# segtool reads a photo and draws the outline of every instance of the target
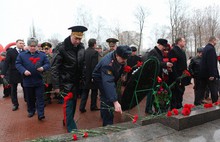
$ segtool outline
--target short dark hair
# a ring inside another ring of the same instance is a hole
[[[180,42],[182,39],[182,37],[177,37],[179,38],[176,38],[175,43],[177,46],[178,42]]]
[[[210,36],[209,38],[209,42],[211,42],[217,39],[216,38],[215,36]]]
[[[89,47],[93,47],[96,43],[96,39],[92,38],[90,39],[89,39],[88,43]]]
[[[22,39],[18,39],[17,38],[16,43],[20,41],[24,42],[24,40]]]

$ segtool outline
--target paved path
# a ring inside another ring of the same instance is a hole
[[[62,119],[63,115],[62,110],[62,104],[57,104],[57,100],[52,100],[52,104],[46,106],[45,113],[46,119],[42,121],[38,121],[37,115],[31,118],[27,118],[27,108],[22,95],[23,93],[20,86],[18,90],[19,98],[19,109],[16,111],[12,111],[12,106],[10,98],[2,98],[3,94],[2,93],[2,84],[0,87],[0,111],[1,117],[0,115],[1,120],[0,125],[0,142],[18,142],[37,138],[42,137],[55,135],[62,134],[66,133],[66,131],[62,124]],[[77,125],[79,129],[87,129],[91,128],[100,127],[102,124],[99,111],[92,112],[89,110],[90,100],[87,103],[87,112],[82,114],[78,111],[79,107],[79,103],[80,99],[78,99],[76,115],[75,116],[75,120],[77,120]],[[192,84],[186,88],[186,91],[184,97],[184,103],[193,103],[194,97],[193,93]],[[140,107],[141,115],[144,116],[144,111],[146,99],[141,102]],[[122,117],[116,114],[115,123],[119,123],[124,121]],[[134,108],[130,113],[137,113],[137,108]]]

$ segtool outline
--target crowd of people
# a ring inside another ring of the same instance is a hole
[[[194,105],[202,105],[207,88],[210,90],[213,104],[218,101],[218,88],[219,77],[217,56],[215,48],[217,41],[217,37],[211,36],[206,47],[197,49],[197,56],[191,59],[189,66],[187,64],[187,57],[185,51],[186,40],[182,37],[177,38],[171,47],[167,39],[159,38],[156,46],[150,51],[141,56],[137,56],[137,49],[135,46],[121,45],[117,45],[118,39],[109,38],[105,41],[109,43],[109,50],[103,51],[101,47],[97,43],[96,39],[92,38],[88,39],[88,47],[87,49],[81,41],[85,33],[88,29],[83,26],[74,26],[69,28],[71,34],[54,48],[52,53],[48,52],[52,49],[52,43],[46,42],[39,44],[37,38],[29,38],[27,42],[28,49],[24,51],[24,40],[18,39],[16,42],[16,47],[8,49],[5,53],[1,53],[2,61],[0,67],[2,80],[7,80],[10,85],[4,88],[4,97],[10,96],[12,101],[12,111],[18,110],[19,104],[17,97],[17,89],[19,82],[23,89],[24,99],[27,104],[28,117],[33,117],[37,111],[39,121],[45,120],[44,107],[51,103],[52,93],[58,102],[63,104],[63,123],[66,127],[68,132],[78,128],[74,119],[76,108],[77,99],[80,95],[81,100],[78,110],[82,113],[86,113],[86,105],[89,94],[91,96],[90,110],[95,111],[100,110],[103,126],[109,125],[113,124],[114,112],[122,113],[121,105],[118,97],[117,86],[118,79],[121,79],[125,88],[133,73],[124,74],[123,70],[126,65],[133,67],[139,62],[144,62],[153,57],[158,59],[160,68],[158,76],[169,85],[176,81],[175,86],[171,88],[172,96],[169,109],[177,108],[178,109],[182,108],[183,96],[186,86],[191,83],[190,79],[186,78],[179,80],[184,70],[189,70],[194,80],[195,98]],[[154,97],[151,90],[146,93],[147,98],[145,112],[147,114],[152,114],[159,111],[153,107]],[[100,106],[97,106],[97,98],[98,94],[100,98]],[[109,111],[106,106],[115,110]],[[175,62],[171,61],[172,58],[176,58]],[[166,112],[167,108],[161,111]],[[170,60],[163,60],[167,58]]]

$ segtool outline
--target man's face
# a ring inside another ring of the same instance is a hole
[[[127,61],[128,60],[121,57],[116,54],[116,56],[117,62],[123,65],[123,63],[124,65]]]
[[[71,35],[71,41],[74,46],[78,46],[81,42],[81,39],[83,38],[78,38],[73,35]]]
[[[19,49],[23,49],[25,44],[24,45],[24,41],[18,41],[16,44],[16,45]]]
[[[49,54],[49,48],[47,46],[45,49],[44,47],[42,51],[46,53],[44,54]]]
[[[32,42],[29,47],[29,51],[32,53],[36,52],[37,48],[38,48],[36,44],[37,43]]]
[[[181,48],[185,47],[186,43],[185,39],[183,37],[180,42],[179,40],[179,45]]]
[[[213,40],[213,45],[214,47],[217,43],[217,39]]]

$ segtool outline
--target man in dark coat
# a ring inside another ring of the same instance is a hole
[[[11,98],[13,106],[12,110],[15,111],[17,110],[19,105],[17,97],[17,89],[18,83],[21,83],[22,88],[23,87],[22,80],[22,76],[18,71],[15,66],[15,62],[17,57],[19,53],[23,51],[24,45],[24,40],[18,39],[16,42],[16,47],[7,51],[5,62],[1,75],[2,79],[5,76],[7,71],[9,71],[9,82],[12,86],[11,87]],[[24,98],[26,101],[26,94],[24,90],[23,88]]]
[[[138,60],[140,63],[141,61],[141,57],[137,56],[137,51],[136,53],[137,49],[137,48],[133,46],[131,47],[132,53],[130,57],[129,55],[129,58],[127,60],[127,65],[131,67],[135,67],[133,66],[137,65]],[[132,71],[128,73],[126,81],[127,79],[127,82],[130,78],[132,74]],[[132,68],[134,70],[137,68]]]
[[[204,96],[206,85],[210,89],[211,95],[212,103],[214,103],[218,101],[218,84],[219,76],[218,67],[217,56],[216,51],[214,46],[216,45],[217,41],[216,37],[215,36],[211,36],[209,39],[209,43],[207,44],[203,50],[203,55],[200,64],[200,72],[201,84],[199,88],[201,96],[201,98],[204,98]]]
[[[51,68],[52,81],[55,92],[61,94],[64,98],[64,102],[63,107],[64,115],[63,124],[67,126],[67,131],[70,132],[74,129],[77,129],[76,122],[75,124],[74,117],[76,107],[77,97],[77,93],[79,85],[80,80],[82,80],[82,76],[84,65],[85,48],[81,40],[83,36],[83,32],[88,30],[87,29],[87,28],[83,26],[75,26],[68,28],[72,30],[72,31],[71,35],[66,38],[63,42],[57,45],[56,50],[56,51],[53,56]]]
[[[184,38],[180,37],[175,40],[175,45],[170,51],[168,54],[169,59],[176,58],[177,60],[177,61],[173,63],[172,71],[170,72],[169,73],[169,79],[168,84],[170,84],[174,82],[175,81],[177,81],[176,85],[171,89],[172,93],[171,105],[171,109],[174,108],[178,109],[182,107],[183,96],[185,89],[185,85],[186,83],[184,79],[180,80],[178,80],[176,79],[182,75],[184,70],[187,70],[187,63],[185,51],[183,49],[185,46],[186,42]]]
[[[143,59],[144,63],[149,57],[153,57],[157,58],[160,64],[160,68],[159,75],[162,79],[162,69],[164,68],[171,67],[174,65],[170,62],[164,62],[163,59],[163,51],[168,45],[168,41],[165,39],[158,39],[157,43],[158,45],[153,48],[155,49],[152,49],[149,53],[145,53],[148,55],[144,56],[146,55],[143,56],[146,57],[146,56],[148,57]],[[148,97],[147,98],[146,104],[145,113],[151,114],[153,113],[152,108],[152,106],[154,98],[152,95],[147,94]],[[147,93],[151,93],[153,92],[149,92]]]
[[[85,71],[84,69],[85,77],[85,84],[81,98],[80,108],[79,109],[82,113],[86,112],[86,110],[85,108],[89,93],[90,88],[91,90],[91,101],[90,110],[92,111],[97,110],[97,99],[98,91],[97,87],[95,87],[92,77],[92,73],[94,69],[98,62],[98,53],[95,49],[97,45],[96,43],[96,39],[91,38],[88,42],[89,47],[85,50]]]
[[[25,91],[27,94],[28,117],[33,117],[37,109],[38,119],[39,120],[41,120],[45,118],[44,111],[44,88],[43,77],[42,73],[50,68],[50,64],[46,54],[37,50],[38,40],[34,38],[29,38],[27,44],[28,46],[28,50],[19,54],[16,60],[16,67],[20,73],[24,76],[23,79],[23,83]]]
[[[118,46],[116,50],[113,52],[111,52],[105,56],[103,58],[96,66],[93,72],[92,76],[94,80],[95,83],[100,91],[101,108],[100,109],[101,115],[103,122],[103,126],[109,125],[113,124],[114,113],[112,112],[115,111],[121,113],[122,113],[121,105],[118,101],[117,92],[116,90],[117,82],[121,76],[123,72],[123,68],[126,63],[128,57],[130,56],[131,52],[131,48],[128,46]],[[114,110],[110,109],[114,107]]]

